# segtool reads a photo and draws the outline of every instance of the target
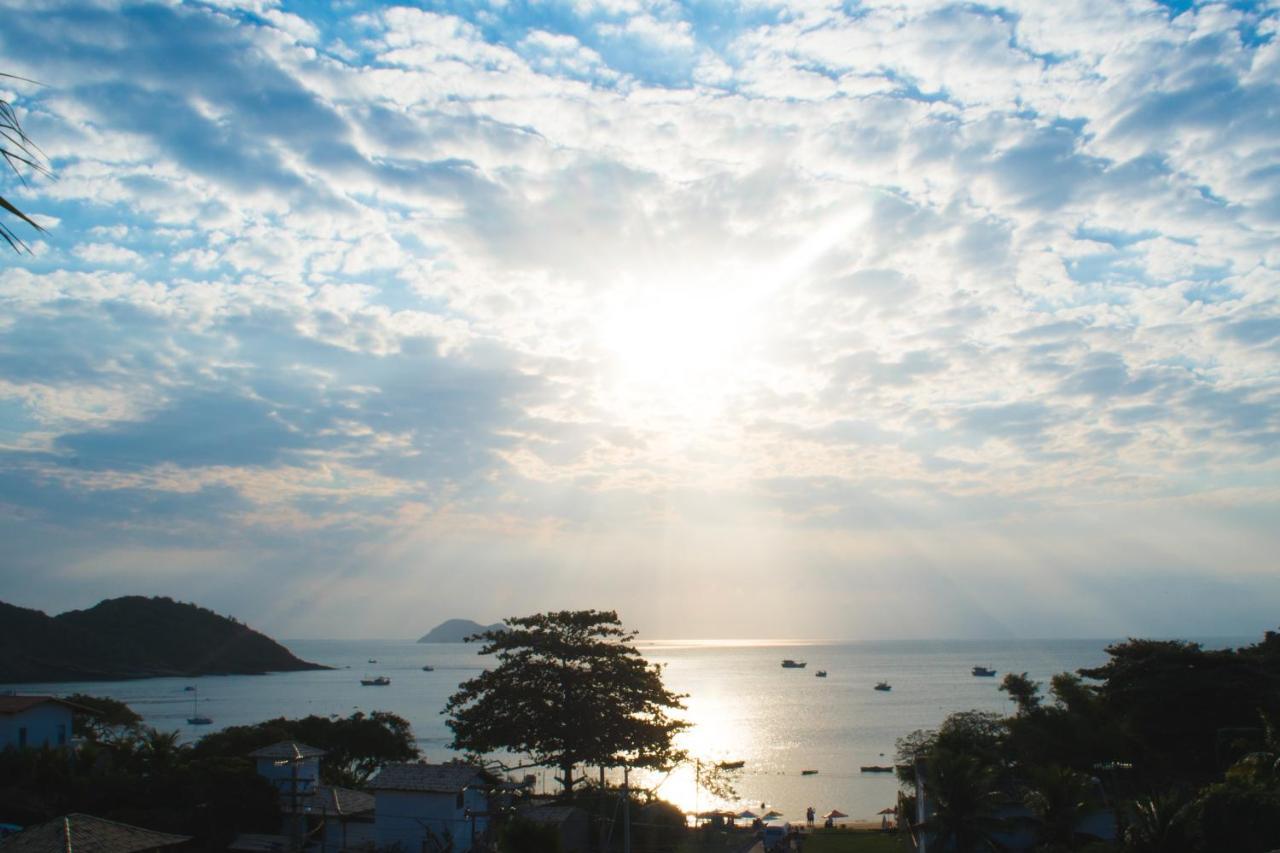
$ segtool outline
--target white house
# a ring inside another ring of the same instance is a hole
[[[385,766],[368,784],[375,797],[375,836],[379,848],[398,844],[405,853],[438,853],[450,849],[455,853],[467,853],[489,826],[489,791],[499,780],[480,767],[459,763],[434,765],[423,763],[398,763]]]
[[[67,746],[71,738],[73,710],[76,706],[55,697],[44,695],[0,695],[0,750],[11,746],[18,749]]]
[[[256,762],[258,773],[274,785],[280,793],[282,808],[288,811],[295,795],[299,803],[310,795],[320,779],[320,758],[325,754],[324,750],[294,741],[283,741],[254,751],[249,754]]]

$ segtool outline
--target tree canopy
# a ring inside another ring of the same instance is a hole
[[[368,715],[359,711],[346,718],[332,719],[313,715],[299,719],[277,718],[253,725],[232,727],[205,735],[195,746],[193,752],[198,757],[240,758],[259,748],[282,741],[293,740],[325,750],[326,754],[321,760],[321,778],[328,784],[359,787],[379,768],[387,762],[417,759],[419,753],[408,721],[391,712],[375,711]]]
[[[688,724],[669,716],[669,712],[683,709],[682,696],[670,692],[663,684],[660,667],[647,663],[631,643],[637,633],[624,630],[615,611],[584,610],[551,612],[507,620],[508,629],[486,631],[467,640],[483,643],[480,654],[495,655],[499,665],[461,684],[445,708],[456,749],[482,754],[503,751],[528,756],[537,764],[559,768],[565,790],[573,790],[575,766],[666,768],[680,758],[672,738]]]
[[[936,731],[918,730],[898,740],[899,777],[906,785],[916,782],[916,768],[922,769],[932,812],[922,827],[957,850],[982,849],[1000,834],[1020,835],[1039,852],[1120,849],[1134,853],[1215,853],[1220,850],[1260,853],[1280,847],[1280,636],[1269,631],[1263,642],[1240,649],[1205,650],[1196,643],[1131,639],[1108,647],[1106,664],[1052,677],[1048,701],[1041,701],[1040,686],[1025,673],[1009,673],[1001,688],[1015,700],[1018,711],[1009,718],[975,711],[952,714]],[[1115,820],[1122,849],[1093,839],[1089,832],[1104,829],[1107,815]],[[1002,830],[992,818],[1012,818]]]

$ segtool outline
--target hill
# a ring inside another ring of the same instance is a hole
[[[213,674],[259,674],[274,671],[294,671],[327,668],[301,660],[278,643],[239,622],[200,607],[163,598],[131,596],[103,601],[90,609],[66,612],[53,618],[41,612],[0,602],[0,683],[127,679],[160,676],[191,676]]]
[[[417,641],[421,643],[459,643],[464,641],[466,637],[490,630],[500,630],[505,628],[504,623],[497,623],[490,625],[482,625],[469,619],[449,619],[432,629]]]

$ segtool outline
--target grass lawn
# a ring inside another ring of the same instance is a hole
[[[819,830],[810,834],[804,843],[804,853],[901,853],[909,849],[906,836],[893,833],[884,833],[877,831]]]

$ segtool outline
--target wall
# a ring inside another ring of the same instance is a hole
[[[473,822],[465,817],[465,809],[469,807],[476,812],[486,812],[487,802],[481,791],[466,791],[463,796],[463,807],[458,807],[456,794],[442,793],[383,791],[376,791],[376,834],[379,847],[398,843],[404,853],[433,853],[440,848],[426,842],[431,833],[441,843],[448,837],[452,838],[452,853],[466,853],[472,846],[471,831]],[[485,817],[478,817],[473,821],[477,835],[483,834],[489,820]]]
[[[15,747],[19,746],[19,728],[27,728],[26,746],[30,748],[39,748],[43,746],[57,747],[69,743],[72,735],[72,711],[65,706],[52,702],[47,702],[15,714],[0,715],[0,750],[11,745]]]

